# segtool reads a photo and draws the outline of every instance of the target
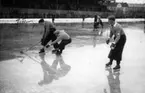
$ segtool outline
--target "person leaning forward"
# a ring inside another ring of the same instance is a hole
[[[45,52],[45,47],[49,41],[53,41],[56,40],[56,35],[54,33],[56,30],[56,28],[54,24],[49,21],[44,21],[43,17],[42,19],[39,20],[39,24],[43,26],[44,28],[43,37],[42,35],[41,42],[42,47],[43,46],[42,50],[41,48],[39,53],[41,53]]]
[[[58,54],[59,55],[61,55],[62,51],[66,48],[64,47],[69,44],[69,42],[70,44],[72,40],[70,36],[63,30],[57,30],[53,33],[57,36],[56,40],[49,44],[47,44],[47,47],[51,46],[52,44],[55,48],[56,49],[51,52]],[[59,42],[60,42],[60,43],[59,44]]]
[[[126,36],[124,31],[122,27],[119,23],[115,22],[115,17],[116,16],[112,15],[108,17],[108,21],[110,25],[110,34],[109,39],[106,41],[107,45],[110,41],[112,37],[114,41],[113,43],[112,43],[110,47],[111,49],[109,54],[108,57],[110,60],[106,65],[106,67],[111,66],[114,59],[115,61],[116,59],[117,64],[116,65],[113,69],[120,69],[120,62],[122,59],[122,54],[124,47],[124,46],[126,42]]]

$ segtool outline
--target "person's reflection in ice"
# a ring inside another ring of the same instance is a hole
[[[71,68],[71,66],[67,65],[64,61],[62,56],[60,55],[56,55],[56,58],[53,62],[52,66],[51,67],[55,69],[57,69],[58,72],[57,73],[58,76],[61,77],[65,76],[70,70]],[[59,62],[60,68],[57,68],[58,64]]]
[[[93,39],[93,47],[96,47],[96,41],[97,43],[96,37],[94,34]]]
[[[41,60],[41,65],[44,75],[43,81],[42,79],[40,82],[37,83],[42,86],[42,85],[51,83],[54,79],[57,80],[58,78],[57,74],[57,70],[49,66],[51,65],[47,64],[47,63],[44,58],[45,58],[45,53],[40,53],[39,55],[42,61]]]
[[[57,54],[56,53],[56,58],[53,62],[51,66],[48,64],[47,63],[45,60],[45,53],[40,53],[39,55],[42,61],[41,64],[41,66],[43,70],[44,76],[43,80],[42,80],[39,82],[37,83],[40,85],[48,84],[52,82],[54,79],[57,80],[58,80],[59,77],[63,77],[64,76],[70,71],[71,67],[69,65],[65,64],[65,63],[62,56]],[[57,67],[59,62],[60,68],[57,69]]]
[[[107,77],[110,89],[110,93],[121,93],[120,85],[120,81],[119,78],[120,72],[113,72],[111,68],[106,70],[110,73],[109,74]],[[105,93],[107,93],[106,90]]]
[[[93,32],[92,38],[93,40],[93,46],[95,49],[97,41],[97,36],[96,32]]]

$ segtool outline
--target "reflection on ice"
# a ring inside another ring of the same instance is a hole
[[[61,55],[57,56],[56,57],[56,58],[53,62],[51,66],[45,61],[45,53],[43,53],[39,55],[42,61],[41,62],[41,66],[43,70],[44,75],[43,80],[42,80],[39,82],[37,83],[40,85],[48,84],[52,82],[53,80],[57,80],[61,77],[65,76],[70,70],[71,67],[69,65],[65,64],[65,63]],[[58,64],[60,65],[60,68],[57,68]]]
[[[120,85],[120,81],[119,77],[120,75],[120,71],[116,72],[115,72],[110,68],[106,70],[110,73],[109,74],[107,77],[110,90],[110,92],[109,93],[117,93],[121,93]],[[104,93],[108,93],[107,91],[108,90],[104,89]]]

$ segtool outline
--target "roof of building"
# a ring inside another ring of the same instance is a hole
[[[111,7],[109,6],[114,7],[128,7],[128,4],[126,3],[111,3],[107,5],[107,6]]]
[[[129,7],[145,7],[145,4],[128,4]]]

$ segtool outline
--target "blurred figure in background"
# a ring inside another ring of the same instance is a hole
[[[52,14],[52,22],[54,25],[55,19],[55,14]]]
[[[84,27],[85,15],[82,15],[82,28],[84,28]]]
[[[99,15],[95,15],[95,17],[94,17],[94,28],[93,31],[97,31],[98,35],[102,35],[103,32],[103,23]],[[101,26],[101,27],[100,27]],[[101,28],[101,29],[100,29]]]

